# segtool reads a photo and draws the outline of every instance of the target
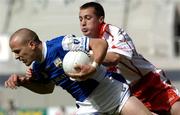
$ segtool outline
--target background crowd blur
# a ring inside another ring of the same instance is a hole
[[[90,1],[97,1],[103,5],[106,13],[106,22],[124,28],[132,38],[136,46],[138,51],[144,55],[149,60],[158,67],[163,68],[167,74],[167,77],[171,79],[176,86],[180,89],[180,14],[180,0],[0,0],[0,71],[0,115],[69,115],[73,115],[75,110],[74,99],[68,94],[60,88],[55,88],[54,94],[46,95],[41,95],[33,93],[23,88],[18,88],[17,90],[5,89],[3,85],[8,76],[13,73],[24,73],[25,69],[25,66],[16,61],[10,51],[8,44],[9,36],[18,29],[24,27],[29,28],[37,32],[41,39],[46,40],[61,35],[69,34],[82,35],[79,26],[79,17],[78,19],[79,7],[84,3]]]

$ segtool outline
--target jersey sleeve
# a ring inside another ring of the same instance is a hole
[[[118,29],[118,31],[114,31],[112,32],[113,34],[113,38],[110,42],[109,40],[110,43],[109,44],[108,52],[115,52],[124,56],[131,59],[133,54],[134,47],[133,43],[131,39],[126,32],[121,29]]]
[[[89,38],[85,36],[79,37],[78,37],[71,35],[68,35],[64,36],[64,37],[62,41],[62,46],[64,50],[78,50],[85,51],[89,51]]]

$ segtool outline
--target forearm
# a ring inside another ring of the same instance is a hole
[[[106,55],[107,51],[108,45],[106,41],[102,39],[91,39],[90,42],[90,48],[92,49],[93,53],[93,57],[95,62],[99,64],[101,64],[103,61]]]
[[[51,82],[47,83],[41,83],[37,81],[32,81],[34,80],[27,82],[19,85],[22,86],[32,91],[33,92],[40,94],[48,94],[53,92],[55,85],[52,83]]]
[[[120,62],[121,58],[120,54],[118,54],[114,52],[107,52],[107,53],[103,61],[103,65],[108,66],[115,66]]]

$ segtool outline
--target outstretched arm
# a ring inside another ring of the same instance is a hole
[[[48,94],[53,92],[55,85],[55,84],[51,82],[45,83],[41,83],[37,81],[33,81],[32,79],[32,81],[25,83],[27,84],[24,84],[20,85],[36,93],[41,94]]]
[[[28,77],[24,75],[21,75],[13,74],[8,78],[9,79],[5,81],[5,87],[8,88],[15,89],[20,86],[22,86],[32,91],[33,92],[41,94],[45,94],[52,93],[54,89],[55,86],[56,85],[50,82],[45,84],[46,83],[43,83],[36,81],[32,79],[30,78],[32,77]]]

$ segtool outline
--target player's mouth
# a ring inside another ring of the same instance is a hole
[[[83,28],[80,30],[84,33],[88,32],[88,29],[84,28]]]

